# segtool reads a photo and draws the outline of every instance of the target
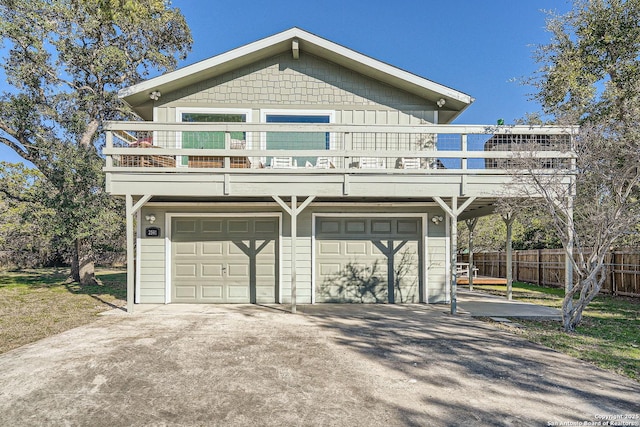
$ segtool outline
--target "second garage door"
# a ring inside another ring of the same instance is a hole
[[[227,218],[205,217],[179,217],[172,219],[172,301],[190,303],[275,303],[277,298],[277,278],[278,218]]]
[[[422,256],[421,241],[421,220],[417,218],[345,218],[321,217],[316,220],[315,280],[316,284],[315,298],[317,302],[407,303],[420,302],[421,272],[420,260]]]

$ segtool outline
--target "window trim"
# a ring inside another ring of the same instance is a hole
[[[182,113],[209,114],[244,114],[246,118],[245,123],[251,123],[253,120],[252,116],[253,114],[253,110],[248,108],[231,108],[209,107],[177,107],[175,110],[175,120],[179,123],[183,123],[182,118]],[[182,132],[177,132],[176,137],[176,148],[181,149],[182,147]],[[246,148],[251,150],[252,146],[251,132],[246,132]],[[176,163],[177,167],[189,167],[182,164],[182,156],[176,156]]]
[[[329,116],[329,124],[335,123],[336,110],[321,110],[299,109],[260,109],[260,123],[267,123],[267,116],[272,115],[306,116]],[[329,145],[329,150],[333,150],[337,148],[335,145],[336,143],[334,134],[330,132]],[[260,150],[266,150],[266,133],[262,132],[260,140]]]

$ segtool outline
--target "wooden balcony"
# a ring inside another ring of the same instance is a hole
[[[578,128],[544,126],[384,125],[209,123],[108,122],[106,126],[106,144],[103,152],[106,158],[107,190],[113,194],[150,194],[159,196],[210,197],[268,197],[274,195],[299,195],[348,198],[418,198],[463,196],[494,197],[504,194],[507,185],[513,185],[519,159],[535,159],[542,172],[566,177],[568,183],[574,166],[572,139]],[[517,185],[527,185],[521,178],[529,172],[522,170]]]

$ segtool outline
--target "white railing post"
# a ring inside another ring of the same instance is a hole
[[[231,149],[231,132],[227,131],[226,131],[224,135],[225,135],[224,144],[224,149],[227,150]],[[228,169],[231,167],[230,156],[225,155],[223,158],[223,163],[224,169]]]

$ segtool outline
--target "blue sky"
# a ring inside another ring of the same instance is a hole
[[[470,95],[477,100],[454,122],[461,124],[494,124],[500,117],[508,124],[530,112],[538,111],[539,107],[527,98],[532,89],[521,84],[522,79],[532,75],[537,68],[532,58],[533,46],[549,42],[549,35],[544,28],[546,16],[541,10],[552,10],[563,13],[572,7],[568,0],[299,0],[246,0],[242,1],[216,0],[172,0],[173,5],[181,9],[193,33],[194,45],[189,57],[178,65],[185,66],[295,26],[357,51]],[[4,145],[0,145],[0,160],[19,161],[19,157]],[[0,92],[6,88],[6,82],[1,81]]]

